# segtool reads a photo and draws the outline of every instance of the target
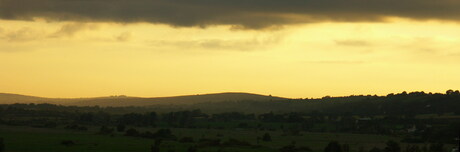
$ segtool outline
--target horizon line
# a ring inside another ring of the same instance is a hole
[[[264,94],[255,93],[249,92],[229,91],[225,92],[205,93],[193,94],[173,95],[169,96],[133,96],[121,94],[117,95],[98,96],[88,97],[48,97],[24,94],[17,93],[1,92],[0,93],[1,94],[17,95],[22,96],[41,98],[54,99],[80,99],[99,98],[116,97],[137,98],[164,98],[173,97],[194,96],[206,95],[227,94],[248,94],[264,96],[277,98],[292,99],[321,99],[326,97],[337,98],[343,97],[360,96],[377,96],[381,97],[386,96],[392,94],[401,94],[405,92],[407,93],[422,92],[426,94],[446,94],[446,92],[450,90],[453,91],[460,91],[458,90],[452,89],[448,89],[444,92],[436,92],[414,91],[403,91],[399,92],[387,93],[386,95],[370,94],[362,94],[340,95],[327,95],[320,97],[303,97],[298,98],[292,97],[285,97],[269,94],[268,95]]]

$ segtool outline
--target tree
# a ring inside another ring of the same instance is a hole
[[[401,152],[401,149],[399,143],[398,143],[394,141],[391,140],[386,143],[386,148],[385,146],[384,152]]]
[[[155,124],[157,120],[157,114],[154,112],[150,112],[147,116],[147,123],[152,126],[156,126],[156,124]]]
[[[325,152],[342,152],[342,149],[340,145],[337,141],[331,141],[326,147],[324,151]]]
[[[265,133],[263,136],[262,140],[268,142],[268,141],[272,141],[271,137],[269,133]]]

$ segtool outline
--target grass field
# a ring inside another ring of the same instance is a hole
[[[123,136],[121,132],[114,135],[97,135],[93,128],[85,132],[72,131],[61,129],[51,129],[22,127],[0,126],[0,137],[4,138],[7,152],[83,152],[149,152],[154,140],[150,139]],[[335,140],[341,143],[346,143],[350,145],[352,151],[357,151],[361,147],[365,149],[369,149],[375,146],[379,147],[383,147],[385,142],[391,139],[398,140],[398,138],[386,136],[375,135],[332,133],[311,133],[303,132],[298,136],[289,136],[285,135],[280,131],[268,131],[272,138],[271,142],[258,141],[260,146],[236,147],[209,147],[199,148],[199,152],[213,152],[217,151],[238,152],[274,152],[281,147],[288,145],[295,141],[297,146],[308,146],[315,152],[323,151],[324,147],[331,141]],[[233,130],[227,129],[172,129],[173,134],[179,138],[184,137],[192,137],[196,140],[202,138],[219,139],[225,141],[231,138],[251,143],[253,145],[257,145],[257,137],[261,137],[267,131],[261,131],[238,129]],[[161,151],[167,152],[172,151],[180,152],[184,151],[195,143],[182,143],[175,141],[164,141],[161,145]],[[75,145],[67,146],[60,143],[65,140],[75,141]],[[156,128],[137,128],[140,130],[149,130],[155,132]]]

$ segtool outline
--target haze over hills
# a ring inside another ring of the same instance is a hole
[[[0,104],[5,104],[22,103],[43,103],[43,101],[49,101],[54,100],[51,98],[46,98],[31,96],[22,95],[16,94],[4,93],[0,93]]]
[[[278,97],[255,94],[250,93],[230,92],[224,93],[205,94],[195,95],[174,96],[170,97],[162,97],[144,98],[140,97],[118,96],[103,97],[87,98],[47,98],[14,94],[0,93],[0,104],[28,103],[45,103],[65,105],[74,106],[104,106],[102,107],[110,106],[116,107],[129,106],[141,106],[164,105],[184,105],[211,102],[239,101],[249,100],[252,101],[266,101],[288,99],[286,98]]]

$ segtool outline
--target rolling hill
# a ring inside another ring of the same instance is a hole
[[[4,93],[0,93],[0,104],[5,104],[22,103],[44,103],[48,102],[49,103],[54,103],[54,101],[52,101],[56,99],[48,98],[44,98],[40,97],[30,96],[15,94]]]
[[[165,105],[184,105],[211,102],[239,101],[249,100],[254,101],[260,101],[281,100],[287,98],[269,96],[247,93],[228,92],[228,93],[203,94],[201,95],[188,95],[182,96],[164,97],[144,98],[138,97],[116,96],[107,97],[87,98],[46,98],[13,94],[0,93],[0,104],[28,103],[45,103],[65,105],[80,106],[100,106],[104,107],[109,106],[115,107],[132,106],[142,106]]]

